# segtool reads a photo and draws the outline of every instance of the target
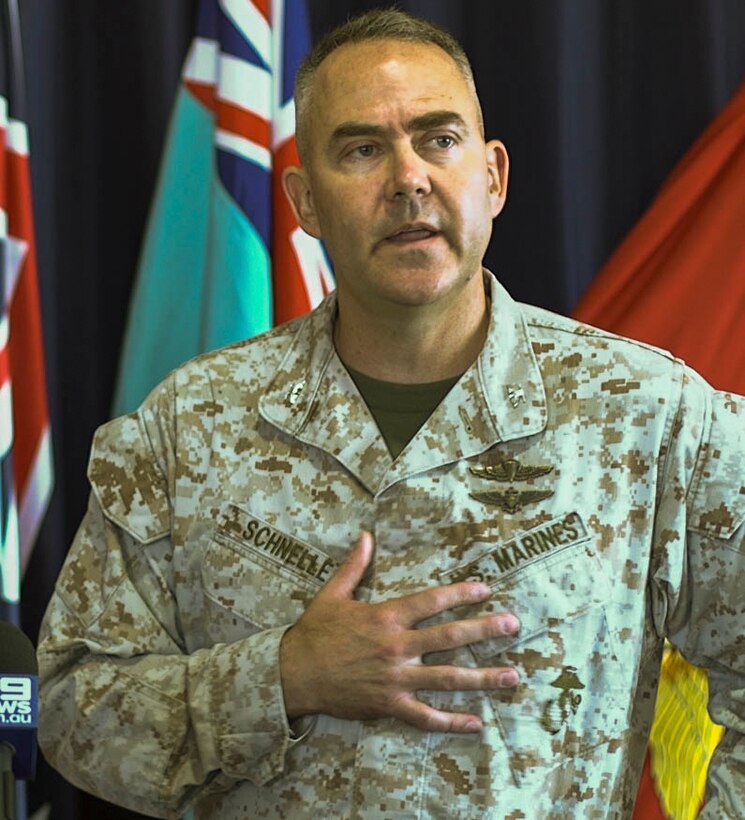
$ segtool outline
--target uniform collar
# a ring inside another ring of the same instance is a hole
[[[545,428],[547,413],[543,383],[522,311],[490,272],[485,271],[485,280],[491,294],[491,315],[487,338],[479,356],[394,463],[357,388],[336,353],[333,342],[333,324],[336,311],[336,294],[332,294],[301,322],[282,363],[258,405],[264,418],[286,433],[328,453],[350,470],[373,494],[408,476],[457,460],[478,455],[498,443],[539,433]]]

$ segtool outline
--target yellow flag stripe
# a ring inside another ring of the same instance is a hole
[[[711,757],[723,734],[723,729],[710,720],[706,709],[708,698],[708,680],[706,672],[691,665],[675,650],[667,647],[663,659],[655,716],[650,738],[652,757],[652,772],[665,810],[672,820],[696,820],[704,795],[706,775]]]

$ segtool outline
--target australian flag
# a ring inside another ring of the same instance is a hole
[[[174,367],[193,356],[255,334],[310,310],[334,287],[330,271],[321,243],[300,231],[281,187],[282,169],[297,162],[293,91],[296,69],[311,45],[306,0],[201,0],[195,35],[185,63],[140,262],[122,357],[115,407],[116,414],[133,410],[152,387]]]
[[[36,253],[31,201],[28,136],[23,107],[23,74],[17,0],[0,0],[0,617],[16,621],[13,605],[19,602],[22,570],[28,559],[52,490],[52,463],[38,287]]]

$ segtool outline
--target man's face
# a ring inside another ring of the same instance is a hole
[[[507,161],[503,145],[495,141],[485,146],[475,96],[454,61],[437,46],[396,41],[374,41],[343,46],[327,58],[318,69],[311,96],[308,167],[286,178],[286,186],[304,230],[324,240],[334,263],[340,303],[351,299],[370,310],[384,310],[393,303],[415,306],[459,299],[467,288],[481,288],[481,263],[490,237],[492,220],[503,206],[506,187]]]

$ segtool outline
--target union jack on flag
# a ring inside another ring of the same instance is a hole
[[[275,325],[309,311],[334,287],[321,247],[299,229],[280,185],[283,169],[298,162],[295,140],[295,112],[293,92],[295,74],[310,45],[305,0],[255,0],[222,0],[218,6],[213,2],[203,3],[196,37],[184,72],[186,86],[217,114],[216,138],[218,172],[229,192],[258,229],[267,246],[272,248],[274,320]],[[236,28],[243,37],[231,36]]]
[[[44,514],[52,488],[52,464],[39,303],[36,256],[31,201],[27,127],[22,120],[22,80],[19,24],[16,0],[2,0],[0,7],[0,602],[14,604],[20,600],[20,580]]]
[[[295,139],[294,77],[311,43],[305,0],[201,0],[194,40],[187,56],[140,263],[123,352],[115,408],[116,414],[133,410],[152,387],[174,367],[194,355],[245,338],[304,313],[316,306],[335,285],[322,245],[299,228],[281,186],[282,170],[298,161]]]

